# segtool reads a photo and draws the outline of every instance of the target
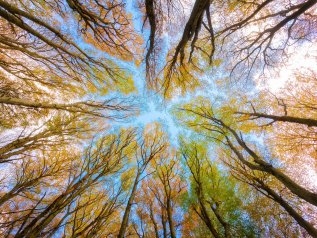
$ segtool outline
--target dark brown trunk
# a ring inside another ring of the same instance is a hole
[[[226,238],[230,238],[230,231],[229,224],[223,219],[218,210],[216,206],[215,208],[212,203],[209,203],[209,204],[211,208],[218,220],[220,222],[224,229],[224,234]]]
[[[278,203],[287,211],[289,215],[293,217],[299,225],[305,229],[312,237],[317,237],[317,230],[313,225],[308,222],[296,211],[279,195],[273,190],[267,186],[262,183],[259,184],[261,184],[260,187],[261,188],[267,192],[272,198],[272,199]]]
[[[0,198],[0,206],[1,206],[7,201],[11,199],[16,196],[16,190],[15,188],[13,189],[8,192],[3,196]]]
[[[213,225],[211,220],[209,216],[206,208],[204,202],[204,197],[202,189],[201,184],[196,184],[198,185],[197,192],[198,199],[201,212],[200,216],[209,230],[215,238],[220,238],[220,236],[217,231]]]
[[[253,113],[237,112],[237,114],[248,115],[257,118],[261,118],[272,119],[273,121],[277,121],[294,123],[306,125],[310,127],[312,126],[317,127],[317,120],[308,118],[302,118],[290,116],[279,116],[262,113]]]
[[[163,237],[166,238],[167,238],[167,232],[166,221],[167,223],[165,216],[165,212],[163,207],[161,207],[161,219],[163,230]]]
[[[133,204],[134,199],[136,194],[137,188],[139,181],[140,173],[138,170],[136,177],[134,181],[133,187],[130,195],[128,201],[123,217],[120,228],[119,233],[117,237],[120,238],[124,238],[124,236],[126,229],[128,226],[130,212]]]
[[[203,219],[204,222],[209,230],[215,238],[220,238],[220,236],[214,227],[211,220],[209,216],[206,208],[204,204],[200,201],[199,204],[200,202],[201,215]]]
[[[254,170],[258,170],[266,172],[272,175],[276,178],[282,183],[293,193],[304,200],[316,206],[317,206],[317,194],[310,191],[301,186],[295,182],[289,177],[278,169],[275,168],[270,164],[260,158],[254,151],[249,148],[246,144],[239,136],[236,132],[229,127],[225,126],[232,132],[240,146],[248,152],[254,160],[255,164],[248,162],[238,150],[238,149],[233,146],[229,139],[227,139],[228,144],[230,148],[234,151],[240,161],[251,169]]]
[[[36,184],[40,179],[39,177],[34,179],[33,179],[24,183],[19,184],[15,185],[12,189],[3,196],[0,199],[0,206],[1,206],[7,201],[18,195],[20,192]]]
[[[169,198],[167,198],[167,216],[169,225],[170,233],[171,238],[176,238],[175,227],[174,229],[172,209],[171,202]]]
[[[150,42],[148,50],[146,56],[146,70],[148,75],[149,75],[150,67],[150,57],[154,50],[155,37],[156,29],[156,19],[154,9],[154,0],[145,0],[146,14],[147,17],[150,25],[150,36],[149,40]]]
[[[155,237],[158,238],[159,238],[158,226],[154,216],[152,205],[150,205],[150,218],[153,224],[155,232]]]
[[[52,220],[55,216],[71,202],[73,198],[77,196],[87,185],[83,187],[84,184],[88,179],[90,175],[88,174],[87,174],[78,182],[58,197],[42,212],[29,223],[22,231],[17,234],[16,234],[15,238],[33,237],[37,237],[40,233]]]
[[[176,48],[172,61],[171,65],[171,69],[174,66],[180,54],[180,60],[181,64],[184,58],[184,52],[186,44],[189,42],[194,35],[195,34],[197,35],[200,29],[202,22],[203,15],[206,9],[209,8],[211,0],[196,0],[191,13],[190,17],[185,26],[182,37]]]
[[[29,142],[33,142],[43,138],[46,138],[55,134],[51,133],[53,132],[47,133],[49,132],[45,131],[34,136],[30,136],[20,139],[18,139],[0,148],[0,161],[3,160],[7,159],[10,157],[11,153],[8,153],[14,150],[16,150],[20,148],[23,150],[22,148],[28,144],[30,147],[29,143],[30,144]]]

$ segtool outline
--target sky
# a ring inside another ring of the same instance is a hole
[[[140,113],[138,116],[128,120],[124,122],[119,122],[117,126],[137,126],[143,128],[147,123],[157,122],[157,121],[161,123],[168,134],[172,144],[176,145],[177,138],[180,131],[180,128],[171,113],[173,107],[178,101],[177,97],[173,99],[173,103],[166,103],[158,93],[151,91],[146,90],[145,64],[143,61],[138,68],[134,63],[128,63],[124,62],[124,67],[128,69],[132,73],[134,82],[137,89],[137,95],[135,95],[137,103],[140,107]],[[149,34],[149,30],[146,28],[142,29],[142,16],[137,8],[136,1],[127,1],[126,7],[128,12],[132,13],[133,17],[133,23],[136,31],[141,34],[145,35],[144,39],[144,44],[148,43],[147,42],[147,38]],[[164,37],[168,37],[167,35]]]

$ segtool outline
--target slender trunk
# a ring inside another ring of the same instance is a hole
[[[212,203],[209,203],[209,204],[211,208],[218,220],[224,228],[224,234],[226,238],[230,238],[230,233],[229,224],[223,219],[218,210],[216,206],[215,208]]]
[[[136,177],[134,181],[133,187],[129,198],[128,201],[123,217],[120,228],[119,233],[117,237],[120,238],[124,238],[124,236],[126,229],[128,226],[130,212],[133,204],[134,199],[136,194],[138,183],[139,183],[140,171],[138,171]]]
[[[317,206],[317,194],[309,191],[296,183],[290,178],[286,175],[277,169],[276,169],[272,167],[269,169],[271,174],[274,176],[280,181],[292,192],[301,198],[310,203],[316,206]]]
[[[0,198],[0,207],[6,202],[16,196],[17,193],[16,192],[15,188],[14,188],[8,192]]]
[[[167,199],[167,215],[170,231],[171,238],[176,238],[176,234],[173,222],[172,211],[171,201],[168,197]]]
[[[15,160],[16,160],[20,158],[14,158],[14,156],[23,154],[25,152],[29,152],[31,150],[36,149],[36,146],[32,146],[34,147],[29,148],[31,147],[23,147],[23,150],[21,146],[19,149],[20,150],[15,150],[12,152],[8,152],[5,154],[0,154],[0,163],[5,163]]]
[[[109,213],[111,208],[106,208],[108,209],[103,210],[96,218],[89,223],[83,228],[78,232],[74,232],[76,233],[72,236],[75,237],[81,237],[85,236],[86,238],[89,237],[89,232],[87,232],[90,228],[90,232],[94,227],[98,227],[99,224],[103,221],[107,220],[109,216],[104,216],[104,214],[108,214]]]
[[[213,225],[211,220],[209,216],[206,208],[204,202],[204,197],[202,189],[201,184],[198,184],[197,193],[199,204],[201,212],[201,214],[200,216],[209,230],[215,238],[220,238],[220,236]]]
[[[45,131],[43,132],[41,132],[34,136],[29,136],[13,141],[10,143],[0,148],[0,160],[9,158],[7,157],[9,156],[5,155],[12,151],[21,148],[21,149],[25,147],[26,146],[30,146],[30,142],[34,142],[40,139],[49,137],[50,136],[54,135],[54,133]],[[31,144],[32,146],[32,143]]]
[[[84,187],[86,187],[84,183],[87,181],[90,175],[88,174],[87,174],[78,182],[68,189],[62,194],[58,197],[42,212],[29,223],[22,231],[17,234],[16,234],[15,238],[33,237],[37,237],[41,230],[45,228],[60,211],[69,204],[69,202],[81,192]]]
[[[200,206],[203,220],[207,227],[215,238],[220,238],[220,236],[213,225],[211,220],[209,216],[206,208],[202,201],[199,202]]]
[[[153,224],[155,232],[155,237],[158,238],[159,238],[158,226],[154,216],[152,205],[150,205],[150,218]]]
[[[44,42],[48,45],[57,50],[67,54],[71,57],[77,58],[87,65],[88,63],[89,56],[78,47],[78,46],[64,38],[60,32],[56,32],[55,30],[29,14],[16,8],[1,0],[0,2],[0,6],[7,11],[0,9],[0,16],[7,20],[9,22],[15,25],[29,33],[38,38]],[[65,47],[47,38],[42,34],[23,21],[17,16],[21,15],[40,25],[41,25],[53,32],[63,41],[68,44],[76,48],[81,54],[71,52]],[[87,59],[83,58],[83,54]]]
[[[110,109],[110,110],[115,108],[115,105],[112,109],[112,105],[105,105],[89,104],[85,102],[79,102],[67,104],[54,103],[44,102],[37,102],[24,99],[8,97],[0,97],[0,103],[11,105],[19,106],[23,107],[40,109],[59,110],[66,111],[76,113],[81,113],[102,117],[102,114],[98,113],[95,109],[101,108],[104,107],[104,109]],[[118,111],[119,110],[123,108],[118,107]]]
[[[147,75],[149,75],[150,65],[150,57],[154,50],[155,37],[156,29],[156,18],[154,8],[154,0],[145,0],[146,14],[147,17],[150,25],[150,35],[149,40],[150,42],[148,50],[146,56],[146,67]]]
[[[278,116],[269,114],[261,113],[253,113],[237,112],[237,114],[248,115],[257,118],[261,118],[272,119],[273,121],[277,121],[294,123],[306,125],[310,127],[312,126],[317,127],[317,120],[308,118],[304,118],[289,116]]]
[[[237,148],[235,148],[229,138],[225,134],[227,133],[224,131],[220,131],[221,134],[225,135],[228,145],[234,152],[239,160],[245,165],[249,167],[250,169],[255,170],[263,171],[268,173],[272,175],[276,178],[282,183],[293,193],[299,197],[317,207],[317,194],[306,189],[295,182],[289,177],[281,171],[275,168],[264,160],[259,157],[253,150],[249,148],[238,133],[222,121],[214,117],[200,113],[190,110],[186,110],[195,114],[205,118],[214,122],[220,126],[224,129],[228,130],[235,138],[238,143],[253,159],[255,163],[252,163],[245,159],[243,155],[239,151]],[[308,1],[312,4],[316,4],[317,0],[313,1]]]
[[[46,28],[57,36],[63,41],[68,44],[73,46],[80,52],[88,58],[89,58],[88,55],[86,55],[84,51],[80,49],[77,45],[70,41],[61,34],[61,32],[57,31],[56,28],[53,27],[40,20],[40,19],[34,16],[27,12],[23,11],[20,9],[14,6],[9,4],[8,2],[0,0],[0,6],[4,8],[8,11],[12,13],[14,15],[20,15],[36,23],[37,24],[42,26]]]
[[[69,210],[70,209],[68,209],[64,216],[63,216],[55,227],[45,234],[46,235],[48,235],[45,237],[53,237],[56,232],[61,228],[62,224],[69,215],[70,215]]]
[[[39,180],[41,178],[37,178],[33,179],[24,183],[19,184],[15,185],[12,189],[3,196],[0,199],[0,206],[1,206],[7,201],[18,195],[23,190],[35,185]]]
[[[248,162],[238,150],[233,145],[228,138],[227,141],[230,148],[234,151],[240,161],[251,169],[254,170],[258,170],[266,172],[272,175],[276,178],[287,187],[290,191],[306,201],[316,206],[317,206],[317,194],[312,192],[301,186],[295,182],[289,177],[280,170],[275,168],[270,164],[260,158],[254,151],[249,148],[246,144],[238,135],[235,131],[228,127],[227,127],[232,133],[235,137],[241,147],[247,151],[257,165],[252,163]]]
[[[196,34],[197,35],[201,25],[204,12],[210,5],[210,0],[196,0],[189,18],[185,26],[182,37],[177,46],[174,53],[171,65],[173,68],[180,54],[180,60],[182,64],[182,62],[184,58],[184,52],[186,44],[191,40],[194,34]]]
[[[289,214],[291,216],[295,219],[298,224],[302,227],[313,237],[317,237],[317,230],[313,225],[308,222],[296,211],[279,195],[273,190],[267,186],[262,183],[261,183],[260,187],[263,189],[271,196],[273,200],[280,204]]]
[[[165,212],[163,207],[161,207],[161,219],[163,230],[163,237],[166,238],[167,238],[167,232],[166,221],[167,223],[165,216]]]

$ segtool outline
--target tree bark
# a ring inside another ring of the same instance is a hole
[[[186,44],[190,41],[194,34],[198,34],[198,32],[200,29],[204,12],[207,8],[209,8],[211,0],[196,0],[191,13],[190,17],[185,26],[182,37],[176,48],[172,61],[171,66],[173,68],[178,58],[178,55],[180,55],[180,60],[182,64],[182,62],[184,58],[184,52]]]
[[[100,174],[91,181],[89,181],[91,174],[86,174],[84,177],[70,187],[63,193],[59,196],[49,205],[38,215],[26,226],[23,230],[16,234],[15,238],[23,238],[28,237],[33,238],[37,237],[46,226],[55,218],[58,213],[62,210],[76,197],[94,181],[98,180],[101,176]]]
[[[167,215],[170,231],[171,238],[176,238],[176,234],[175,229],[173,222],[172,209],[171,202],[170,198],[167,198]]]
[[[111,100],[104,102],[85,101],[66,104],[57,103],[41,102],[37,102],[24,99],[15,98],[9,97],[0,97],[0,103],[19,106],[23,107],[39,109],[60,110],[66,111],[74,113],[81,113],[99,117],[108,117],[102,113],[102,110],[117,111],[126,111],[130,109],[128,106],[116,104],[108,104]]]
[[[155,237],[158,238],[159,238],[158,226],[154,216],[152,205],[150,205],[150,218],[153,224],[155,232]]]
[[[139,183],[140,171],[138,171],[136,177],[134,181],[133,187],[130,195],[128,201],[123,217],[120,228],[119,233],[117,237],[120,238],[124,238],[124,235],[128,226],[130,212],[133,204],[134,199],[136,194],[138,183]]]
[[[256,164],[253,164],[244,159],[242,154],[238,152],[238,149],[233,146],[229,139],[227,139],[228,144],[230,148],[234,151],[240,161],[251,169],[253,170],[257,170],[266,172],[270,174],[276,178],[283,184],[293,193],[304,200],[316,206],[317,206],[317,194],[306,189],[295,182],[289,177],[280,170],[275,168],[270,164],[263,160],[252,150],[245,143],[234,130],[226,126],[234,136],[241,147],[244,148],[253,159]]]
[[[248,115],[257,118],[261,118],[272,119],[273,121],[277,121],[295,123],[309,126],[310,127],[317,127],[317,120],[308,118],[304,118],[289,116],[278,116],[269,114],[261,113],[253,113],[241,112],[237,112],[237,114],[246,115]]]
[[[209,230],[215,238],[220,238],[220,236],[219,234],[213,225],[211,220],[209,216],[206,208],[204,202],[204,197],[202,189],[201,184],[197,184],[198,186],[197,191],[197,195],[201,212],[201,214],[200,216]]]
[[[218,210],[216,206],[215,208],[211,202],[208,202],[210,206],[210,207],[214,213],[218,220],[224,228],[224,234],[226,238],[230,238],[231,237],[230,234],[229,224],[223,219]]]
[[[161,210],[161,219],[163,230],[163,237],[166,238],[167,238],[167,233],[166,220],[164,212],[164,209],[162,205]]]
[[[146,69],[148,76],[150,73],[150,58],[153,53],[154,49],[155,38],[156,28],[156,18],[154,8],[154,0],[145,0],[146,16],[148,19],[150,26],[150,36],[149,40],[150,42],[149,47],[146,54]]]
[[[260,183],[260,188],[261,188],[267,192],[271,197],[272,199],[278,203],[287,211],[289,215],[293,217],[299,225],[305,229],[312,237],[317,237],[317,230],[313,225],[308,222],[296,211],[279,195],[273,190],[267,186],[263,183]]]

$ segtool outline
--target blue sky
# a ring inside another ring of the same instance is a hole
[[[134,82],[138,92],[135,96],[137,103],[140,107],[140,114],[135,118],[130,119],[125,122],[120,122],[119,125],[122,126],[133,126],[144,127],[146,124],[154,122],[160,122],[163,126],[167,133],[168,133],[173,145],[177,140],[178,134],[180,131],[180,129],[172,115],[171,110],[173,106],[173,103],[166,103],[159,94],[146,90],[145,66],[144,62],[138,67],[132,63],[120,62],[126,68],[132,73]],[[146,28],[144,28],[142,33],[142,15],[136,7],[137,5],[136,1],[126,1],[127,11],[132,13],[133,17],[133,23],[136,31],[144,36],[144,44],[148,43],[147,42],[147,38],[149,34],[149,30]]]

